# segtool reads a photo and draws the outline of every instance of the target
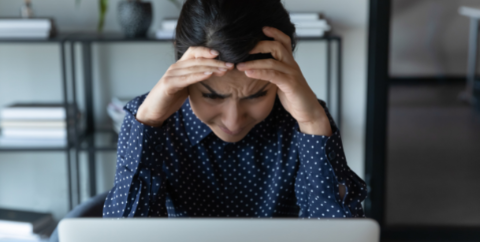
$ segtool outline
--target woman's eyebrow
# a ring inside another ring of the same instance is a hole
[[[207,88],[211,93],[222,98],[226,98],[231,96],[231,94],[226,95],[220,94],[218,93],[209,86],[208,85],[203,83],[204,82],[200,82],[200,84],[201,84]],[[267,86],[271,83],[270,82],[268,83],[267,83],[258,91],[254,94],[251,95],[247,97],[241,98],[244,99],[245,99],[253,97],[260,94],[265,88]]]

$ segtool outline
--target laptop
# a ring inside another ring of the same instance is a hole
[[[139,241],[146,242],[160,241],[171,242],[185,242],[189,241],[200,242],[309,242],[345,242],[378,242],[380,238],[380,228],[376,220],[360,218],[334,219],[301,219],[279,218],[272,219],[256,218],[146,218],[111,219],[102,218],[69,218],[59,221],[59,242],[135,242]]]

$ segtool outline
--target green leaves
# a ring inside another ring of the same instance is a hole
[[[103,30],[105,18],[106,13],[108,9],[108,0],[98,0],[99,6],[99,18],[98,22],[97,29],[98,32],[102,32]],[[78,8],[80,4],[81,0],[75,0],[76,7]]]
[[[98,32],[102,32],[104,24],[105,17],[108,7],[108,0],[99,0],[99,20],[98,24],[97,29]]]
[[[98,21],[97,30],[98,32],[102,32],[103,30],[105,19],[106,13],[108,9],[108,0],[98,0],[99,8],[99,17]],[[181,9],[182,5],[178,0],[167,0],[169,1],[173,4],[179,9]],[[80,4],[81,0],[75,0],[76,7],[78,8]]]

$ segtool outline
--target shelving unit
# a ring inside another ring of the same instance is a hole
[[[48,39],[19,39],[15,38],[9,39],[0,39],[0,44],[13,43],[31,44],[46,43],[57,43],[60,49],[61,69],[61,74],[63,94],[63,103],[65,108],[68,114],[68,93],[67,76],[65,62],[65,45],[64,45],[66,36],[61,34],[60,34]],[[72,161],[70,153],[74,146],[70,141],[66,147],[21,147],[17,148],[5,147],[0,146],[0,152],[65,152],[67,157],[66,162],[67,166],[68,188],[68,197],[69,209],[73,209],[73,196],[71,186],[72,188],[72,170],[71,161]],[[69,132],[67,132],[67,140],[73,140],[70,136]]]
[[[116,144],[118,136],[113,129],[105,130],[96,129],[94,121],[94,113],[93,82],[92,71],[94,67],[92,65],[92,43],[102,42],[103,43],[118,42],[127,43],[150,42],[172,42],[172,40],[163,40],[152,37],[138,38],[125,38],[121,33],[105,33],[101,34],[91,33],[60,33],[54,38],[39,40],[9,39],[0,39],[0,43],[18,43],[33,44],[41,42],[51,42],[58,43],[61,50],[61,63],[63,92],[64,103],[67,113],[71,113],[68,109],[67,103],[72,102],[73,106],[77,108],[77,88],[75,56],[76,56],[75,45],[80,44],[81,48],[83,80],[84,89],[85,109],[82,116],[85,118],[85,132],[80,135],[77,119],[73,124],[75,130],[73,139],[68,136],[68,140],[75,140],[66,147],[52,148],[47,147],[43,148],[21,148],[9,149],[0,147],[0,152],[5,151],[21,152],[32,151],[63,151],[67,153],[67,167],[69,208],[72,209],[74,205],[80,203],[79,152],[87,152],[88,162],[88,187],[90,197],[96,195],[96,183],[95,154],[98,152],[116,152]],[[307,38],[297,38],[298,41],[326,41],[326,65],[326,83],[327,87],[326,100],[327,104],[332,103],[331,87],[332,87],[332,51],[331,42],[337,42],[336,75],[337,79],[336,108],[336,113],[341,114],[341,100],[342,96],[341,89],[341,59],[342,41],[340,37],[335,35],[327,35],[323,37]],[[67,78],[66,67],[68,62],[70,69],[71,85],[67,85]],[[341,123],[340,115],[335,118],[339,127]],[[64,56],[67,48],[70,54],[69,60]],[[73,190],[77,192],[76,196],[76,201],[73,201]],[[74,150],[74,158],[71,160],[70,153]],[[72,174],[75,174],[75,180],[72,180]],[[72,93],[70,102],[68,94]],[[73,183],[77,187],[72,187]],[[73,113],[77,113],[76,109]]]

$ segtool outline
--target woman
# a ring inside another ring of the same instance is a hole
[[[365,217],[360,203],[366,198],[366,184],[347,166],[338,129],[322,100],[318,100],[306,81],[292,54],[295,47],[294,28],[287,12],[279,0],[187,0],[182,9],[177,27],[175,45],[178,60],[166,72],[150,92],[132,99],[124,108],[127,113],[119,134],[115,183],[105,202],[103,217],[110,217],[290,217],[319,218],[326,217]]]

